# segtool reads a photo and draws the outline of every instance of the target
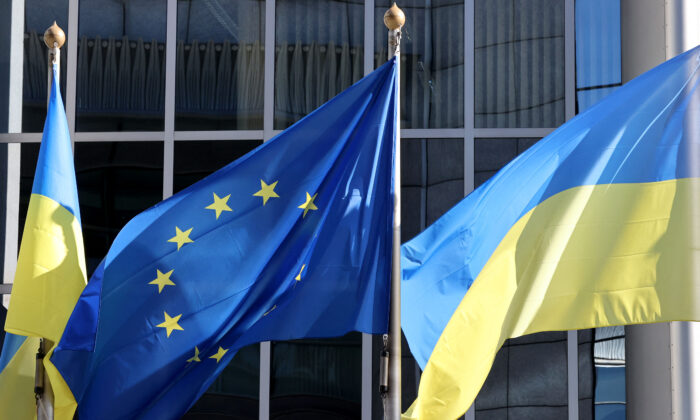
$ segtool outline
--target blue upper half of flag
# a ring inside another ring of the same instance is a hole
[[[80,224],[80,219],[73,156],[68,126],[59,86],[58,65],[53,63],[53,80],[39,155],[33,184],[32,193],[48,197],[60,204],[72,213]]]
[[[275,138],[208,177],[135,217],[123,228],[80,298],[52,360],[77,398],[80,418],[179,418],[205,390],[239,348],[258,341],[337,336],[353,330],[379,334],[387,331],[390,280],[394,138],[396,134],[396,69],[393,59]]]

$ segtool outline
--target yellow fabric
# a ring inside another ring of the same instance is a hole
[[[29,205],[6,322],[5,330],[15,334],[48,338],[49,350],[44,362],[54,395],[54,419],[59,420],[72,420],[76,404],[71,392],[58,372],[49,360],[55,346],[62,334],[69,317],[86,283],[84,252],[80,225],[72,213],[51,198],[37,194],[32,194]],[[36,408],[33,394],[35,349],[32,355],[31,382],[32,397],[31,406]],[[38,339],[30,337],[28,339],[38,343]]]
[[[36,419],[36,404],[34,390],[34,382],[36,354],[39,346],[39,338],[29,336],[20,347],[5,368],[0,373],[0,419]]]
[[[19,256],[18,263],[5,326],[5,330],[15,334],[45,337],[54,342],[58,342],[76,302],[86,283],[83,243],[80,224],[70,212],[54,200],[39,194],[32,194],[30,200]]]
[[[694,178],[651,183],[584,186],[564,191],[546,200],[520,219],[501,242],[463,299],[439,339],[422,375],[417,399],[404,415],[404,419],[453,419],[463,414],[472,403],[489,372],[496,353],[506,339],[543,331],[553,331],[678,320],[700,321],[700,205],[700,179]]]

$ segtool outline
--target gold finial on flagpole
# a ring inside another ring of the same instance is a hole
[[[405,15],[403,11],[394,2],[392,6],[385,12],[384,17],[384,22],[386,26],[389,30],[393,30],[400,29],[404,25],[405,21]]]
[[[48,48],[53,48],[55,47],[60,48],[64,45],[66,38],[64,31],[57,25],[55,20],[54,23],[45,31],[44,36],[44,42]]]

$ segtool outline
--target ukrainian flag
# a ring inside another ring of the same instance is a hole
[[[72,151],[67,122],[58,84],[58,66],[53,64],[53,81],[37,167],[20,249],[18,263],[5,328],[7,334],[0,359],[0,418],[15,419],[34,418],[36,410],[34,395],[34,364],[40,336],[47,340],[50,348],[59,340],[74,306],[86,282],[84,254]],[[54,392],[54,415],[56,419],[72,418],[75,405],[69,390],[47,356],[43,361]]]
[[[464,413],[474,400],[490,370],[495,355],[506,339],[539,332],[683,320],[700,321],[700,46],[640,76],[530,148],[402,249],[402,325],[412,351],[423,370],[417,400],[403,417],[426,419],[454,419]]]

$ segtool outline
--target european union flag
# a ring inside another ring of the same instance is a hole
[[[387,331],[390,278],[394,139],[396,134],[396,64],[392,60],[263,146],[134,218],[124,227],[82,295],[52,359],[74,393],[81,419],[144,418],[179,418],[195,402],[241,347],[258,341],[337,336],[353,330],[379,334]]]

